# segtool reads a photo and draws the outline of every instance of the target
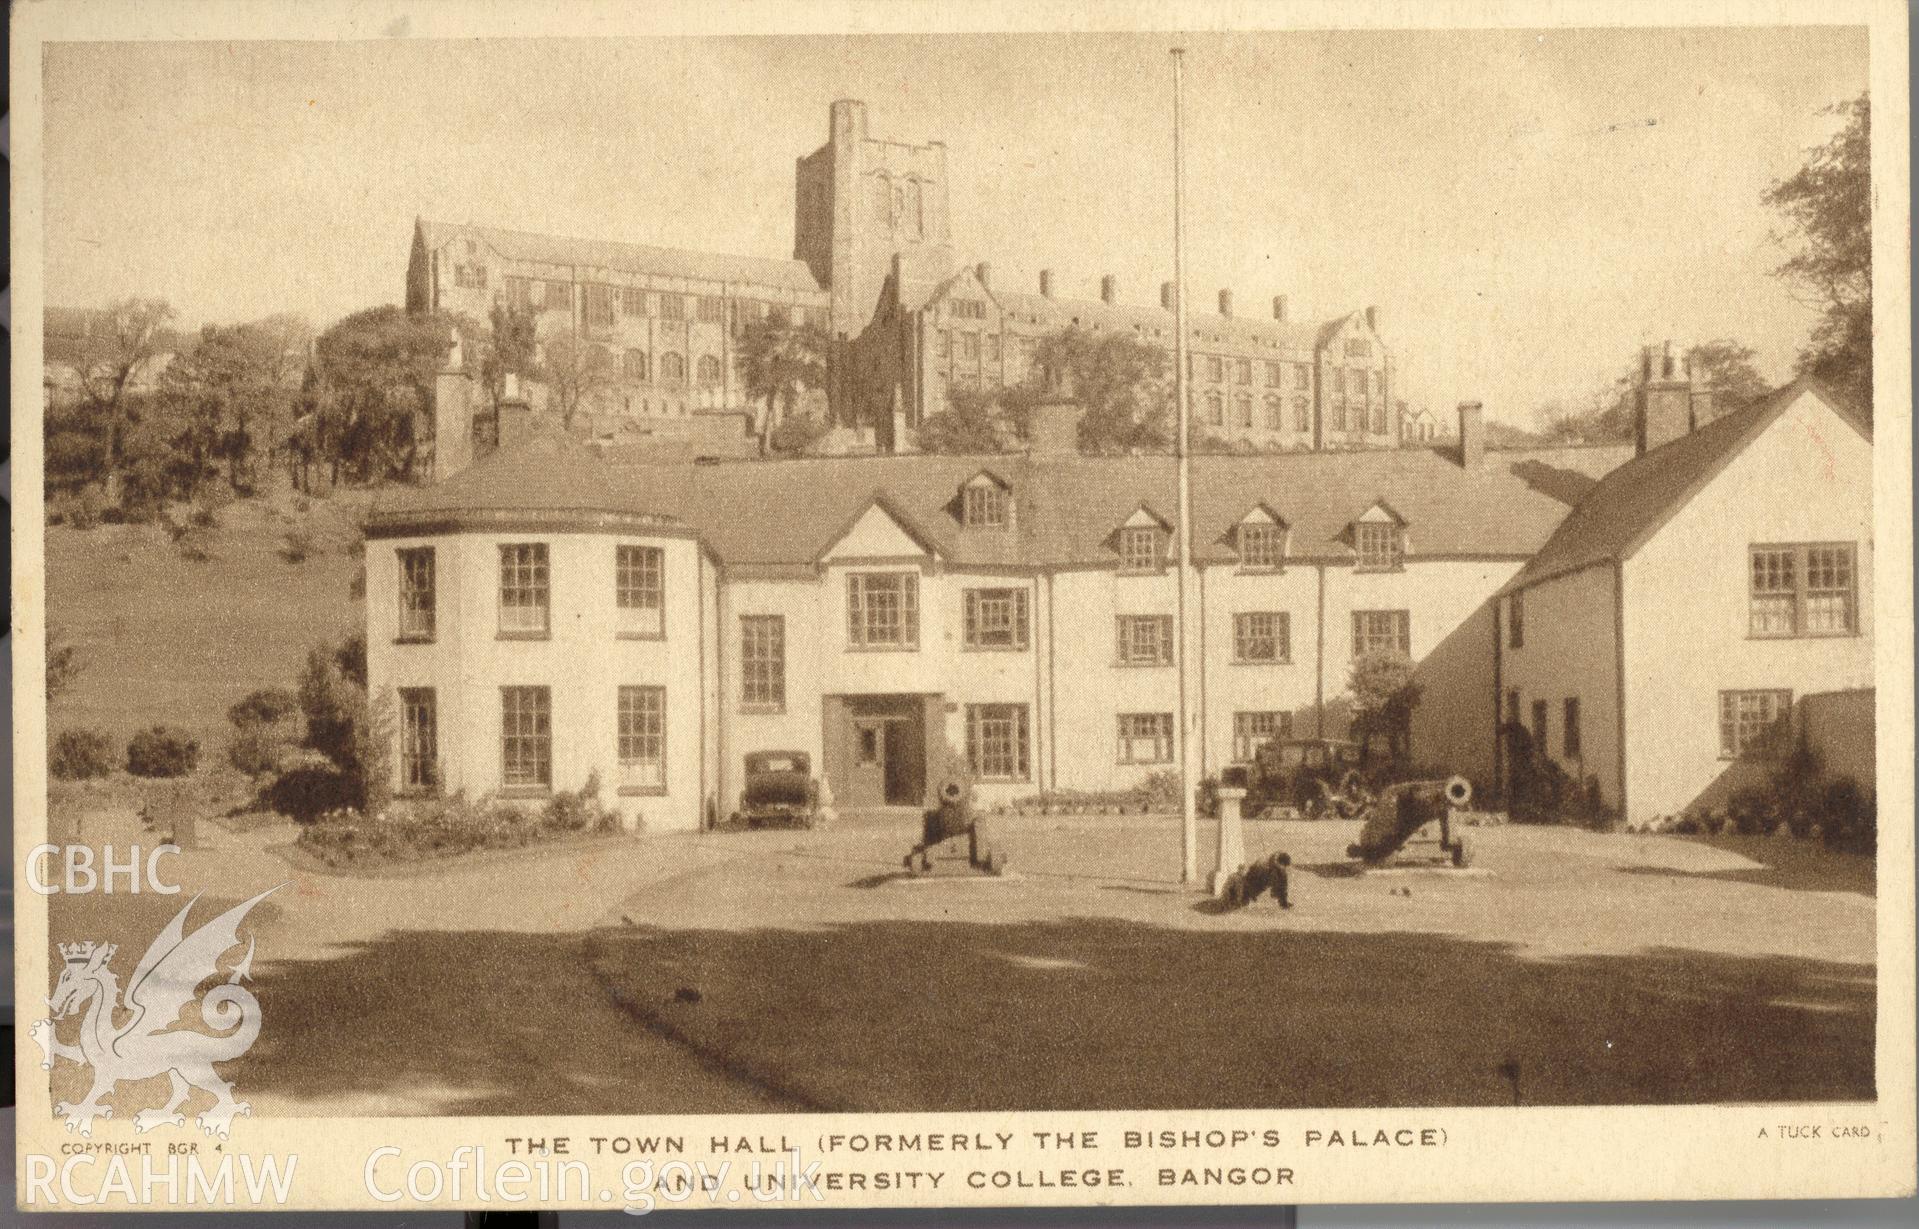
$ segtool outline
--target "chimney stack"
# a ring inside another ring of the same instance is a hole
[[[1230,289],[1221,289],[1218,293],[1218,304],[1219,314],[1223,317],[1231,317],[1233,313],[1232,293]]]
[[[532,432],[533,412],[529,401],[520,387],[517,374],[506,373],[502,397],[498,409],[496,442],[498,447],[504,448],[512,446],[523,440]]]
[[[1046,372],[1043,396],[1031,408],[1028,418],[1028,454],[1034,456],[1068,456],[1078,454],[1077,431],[1081,408],[1075,396],[1070,373],[1064,370]]]
[[[1683,367],[1683,358],[1675,356],[1673,342],[1667,341],[1660,347],[1647,346],[1643,348],[1641,378],[1636,394],[1636,452],[1641,455],[1683,436],[1693,428],[1694,399],[1691,383]]]
[[[1378,333],[1378,306],[1367,306],[1364,313],[1367,326],[1370,332]]]
[[[1482,403],[1475,400],[1458,403],[1458,443],[1461,468],[1469,470],[1477,469],[1483,461],[1485,446]]]
[[[1042,269],[1039,274],[1039,292],[1044,298],[1053,298],[1053,271],[1049,269]]]
[[[1168,311],[1173,311],[1176,306],[1176,290],[1175,283],[1168,281],[1162,283],[1160,300],[1162,308]]]
[[[1110,305],[1117,302],[1117,280],[1115,275],[1107,274],[1102,277],[1101,288],[1101,297],[1103,302]]]
[[[975,268],[976,277],[983,288],[990,289],[992,266],[986,262],[979,262]]]
[[[1287,322],[1288,306],[1288,295],[1275,295],[1272,301],[1273,318],[1276,322],[1283,323]]]

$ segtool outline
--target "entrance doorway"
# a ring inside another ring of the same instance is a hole
[[[826,768],[837,799],[846,806],[925,806],[927,765],[925,697],[908,695],[829,697],[825,709]]]

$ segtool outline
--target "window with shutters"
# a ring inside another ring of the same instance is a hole
[[[684,384],[686,377],[686,360],[682,354],[670,351],[661,355],[659,361],[660,377],[665,383]]]
[[[572,289],[570,283],[559,281],[547,281],[544,285],[542,305],[544,311],[566,311],[570,314],[572,306]]]
[[[723,299],[702,295],[697,302],[697,318],[702,323],[723,323],[725,319],[725,308]]]
[[[543,543],[506,544],[500,547],[500,608],[499,631],[504,637],[545,637],[550,629],[550,579],[547,546]]]
[[[1240,663],[1281,664],[1290,661],[1290,638],[1289,615],[1283,612],[1249,612],[1234,614],[1234,661]]]
[[[784,618],[780,615],[750,615],[741,617],[742,708],[750,711],[765,712],[784,711],[785,700]]]
[[[719,359],[712,355],[700,355],[697,361],[697,378],[699,383],[703,385],[712,385],[720,382],[722,373]]]
[[[1278,388],[1282,386],[1283,380],[1283,369],[1281,363],[1268,361],[1264,363],[1264,386],[1270,388]]]
[[[1117,762],[1122,765],[1165,764],[1173,761],[1173,719],[1171,713],[1122,713],[1117,716],[1118,747]]]
[[[968,765],[975,779],[985,781],[1025,781],[1030,775],[1030,739],[1028,706],[1023,704],[969,704],[966,709]]]
[[[1234,374],[1234,383],[1241,385],[1250,385],[1252,381],[1252,360],[1245,358],[1235,359]]]
[[[1352,612],[1354,657],[1374,653],[1386,652],[1410,657],[1410,612],[1406,610],[1363,610]]]
[[[1122,666],[1163,666],[1171,663],[1173,655],[1173,618],[1168,615],[1121,615],[1116,617],[1116,661]]]
[[[847,578],[848,646],[857,649],[917,649],[919,641],[918,575],[910,572],[887,572],[883,573],[850,573]]]
[[[970,650],[1026,650],[1029,645],[1028,591],[1023,588],[966,589],[963,594],[963,646]]]
[[[1774,758],[1784,753],[1790,742],[1788,726],[1793,693],[1789,690],[1767,689],[1723,691],[1719,693],[1720,755],[1722,759],[1749,758]]]
[[[1851,543],[1753,546],[1750,550],[1749,634],[1760,639],[1849,635],[1857,632],[1856,547]]]
[[[1213,356],[1205,359],[1206,377],[1208,381],[1218,383],[1224,380],[1224,361],[1221,357]]]
[[[633,382],[647,382],[650,378],[648,357],[645,352],[633,348],[624,352],[623,363],[623,372],[626,379]]]
[[[543,686],[509,686],[502,689],[502,783],[507,789],[531,792],[550,789],[552,781],[552,738],[550,689]]]
[[[629,317],[642,317],[647,315],[647,294],[643,289],[629,287],[621,289],[620,298],[622,314]]]
[[[1244,393],[1238,393],[1234,397],[1235,424],[1242,428],[1251,428],[1253,424],[1253,405],[1251,397]]]
[[[1297,395],[1294,400],[1294,430],[1303,434],[1311,431],[1311,405],[1309,397],[1302,395]]]
[[[664,551],[659,547],[629,545],[616,547],[616,632],[622,638],[658,639],[664,636]]]
[[[621,685],[617,694],[617,791],[622,794],[661,794],[666,790],[666,699],[664,687],[653,685]]]
[[[507,276],[504,280],[506,302],[509,307],[523,310],[530,309],[532,300],[531,292],[532,280],[522,277]]]
[[[1276,394],[1269,394],[1264,399],[1263,405],[1264,413],[1264,425],[1266,429],[1276,431],[1284,428],[1284,410],[1282,398]]]
[[[658,313],[661,319],[677,321],[684,319],[684,296],[676,294],[659,294],[658,299]]]
[[[397,552],[400,578],[399,597],[399,638],[406,641],[431,642],[436,636],[436,595],[435,552],[433,547],[405,548]]]

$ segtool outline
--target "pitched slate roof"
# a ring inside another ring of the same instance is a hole
[[[1804,377],[1741,410],[1732,412],[1623,464],[1599,480],[1574,507],[1536,556],[1502,590],[1502,594],[1591,566],[1628,558],[1792,405],[1810,392],[1868,435],[1867,427],[1816,381]]]
[[[488,227],[443,223],[420,219],[416,225],[428,249],[433,251],[456,239],[471,238],[485,242],[508,260],[611,269],[634,273],[730,283],[742,283],[820,294],[822,289],[807,265],[802,261],[697,252],[612,241],[562,237]]]
[[[602,461],[588,445],[566,433],[537,421],[526,437],[494,451],[442,483],[423,487],[390,488],[375,501],[368,520],[368,532],[393,531],[469,514],[500,516],[562,514],[643,518],[651,522],[678,524],[648,494],[645,484],[633,481],[625,471]]]

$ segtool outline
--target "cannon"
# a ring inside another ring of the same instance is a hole
[[[905,857],[904,866],[909,873],[920,876],[932,873],[936,862],[958,864],[960,843],[964,839],[965,867],[972,872],[996,875],[1004,873],[1008,858],[991,819],[975,811],[969,787],[959,779],[947,779],[940,788],[935,806],[924,812],[921,840]]]
[[[1373,867],[1384,863],[1410,844],[1427,840],[1419,835],[1431,826],[1437,825],[1437,858],[1461,869],[1471,865],[1474,850],[1465,834],[1453,834],[1454,813],[1470,804],[1473,789],[1465,778],[1456,776],[1444,781],[1403,782],[1386,788],[1377,795],[1366,814],[1359,840],[1348,847],[1347,855]]]

